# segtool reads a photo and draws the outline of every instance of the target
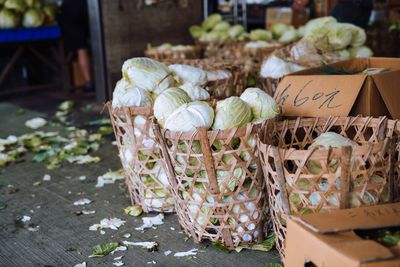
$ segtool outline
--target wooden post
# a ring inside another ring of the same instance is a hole
[[[351,163],[352,147],[350,146],[344,146],[341,150],[342,154],[341,155],[341,167],[340,188],[341,195],[340,200],[340,209],[346,209],[350,207],[349,196],[350,196],[350,192],[351,170]]]
[[[394,202],[395,200],[398,196],[398,177],[396,177],[396,173],[395,169],[397,166],[397,161],[396,157],[397,151],[397,147],[398,137],[394,135],[390,143],[390,157],[389,162],[390,166],[389,173],[388,190],[389,198],[389,202]]]
[[[165,140],[163,135],[162,134],[160,127],[157,122],[153,122],[153,128],[156,138],[156,139],[160,145],[161,150],[164,158],[165,166],[169,175],[168,175],[172,188],[173,191],[177,192],[178,184],[176,180],[175,172],[171,161],[170,155],[169,155]]]

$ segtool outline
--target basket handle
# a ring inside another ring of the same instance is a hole
[[[204,162],[207,173],[208,181],[208,186],[211,193],[216,195],[220,193],[220,192],[217,180],[215,167],[209,140],[208,137],[206,128],[203,127],[198,129],[202,151],[204,156]],[[226,245],[230,248],[234,248],[231,235],[228,229],[224,228],[221,229],[222,235]],[[216,214],[222,215],[225,212],[220,208],[216,208]]]
[[[164,137],[161,132],[161,130],[159,124],[154,121],[153,122],[153,128],[156,138],[157,141],[160,145],[161,150],[164,158],[165,166],[169,175],[168,175],[170,182],[172,185],[172,190],[177,190],[178,186],[174,169],[171,160],[170,156],[168,152]]]
[[[199,128],[198,131],[200,139],[200,142],[202,150],[204,157],[204,162],[207,173],[209,189],[212,194],[218,194],[220,193],[218,184],[217,180],[215,167],[208,137],[206,128]]]
[[[350,203],[349,199],[350,193],[351,187],[350,189],[351,183],[350,184],[351,176],[351,165],[352,147],[350,146],[345,146],[341,148],[341,166],[340,187],[340,191],[341,195],[340,200],[339,206],[340,204],[340,209],[346,209],[350,207]]]

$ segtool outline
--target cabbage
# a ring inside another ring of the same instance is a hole
[[[268,31],[261,29],[254,29],[256,30],[252,30],[249,35],[250,40],[255,41],[268,41],[272,40],[272,33]]]
[[[113,95],[112,105],[114,108],[121,107],[137,107],[142,106],[147,107],[151,107],[152,103],[149,93],[142,89],[134,86],[129,83],[123,79],[117,82]]]
[[[156,97],[154,104],[154,115],[157,120],[161,126],[164,126],[165,122],[170,115],[177,109],[181,106],[190,102],[191,100],[187,93],[181,89],[177,88],[169,88]]]
[[[241,25],[235,25],[231,27],[227,32],[227,33],[230,38],[230,39],[235,40],[242,34],[245,32],[244,29],[245,28]]]
[[[178,77],[179,83],[190,83],[194,85],[198,85],[201,86],[207,83],[207,74],[202,69],[194,67],[189,65],[178,64],[174,64],[169,66],[169,69]]]
[[[46,4],[42,9],[45,16],[45,23],[48,24],[54,24],[56,21],[57,10],[57,6],[52,4]]]
[[[41,8],[43,4],[43,1],[41,0],[25,0],[26,5],[30,8]]]
[[[200,36],[199,40],[203,42],[210,42],[217,41],[221,39],[222,39],[222,33],[218,32],[205,32]]]
[[[331,25],[331,29],[328,33],[327,36],[329,44],[331,50],[338,50],[346,48],[352,41],[353,36],[352,34],[352,30],[345,24],[339,23],[335,23]]]
[[[293,42],[297,40],[298,39],[298,35],[296,29],[292,28],[283,33],[280,37],[278,41],[281,43],[285,43],[284,44]]]
[[[226,79],[231,78],[232,76],[231,72],[230,72],[226,70],[214,70],[212,71],[206,71],[207,79],[209,81],[223,80]]]
[[[304,37],[305,33],[305,26],[301,26],[297,29],[297,33],[300,38]]]
[[[254,41],[246,43],[245,48],[253,49],[254,48],[259,48],[270,47],[274,45],[272,44],[271,44],[265,41]]]
[[[202,28],[205,30],[210,30],[214,28],[218,23],[222,21],[222,16],[219,14],[212,14],[205,19],[202,24]]]
[[[164,90],[174,85],[174,80],[168,67],[161,63],[151,59],[142,57],[137,57],[125,61],[122,67],[123,76],[127,81],[140,88],[159,94]]]
[[[350,146],[354,147],[358,146],[358,144],[348,138],[336,133],[332,132],[325,132],[313,140],[313,142],[310,146],[309,149],[311,149],[315,147],[322,147],[326,149],[330,147],[337,148],[339,148],[343,146]]]
[[[210,128],[213,122],[214,116],[214,111],[207,103],[198,101],[187,104],[182,105],[171,114],[167,119],[164,127],[172,131],[177,131],[190,132],[195,130],[200,127]]]
[[[179,88],[183,90],[188,94],[192,101],[207,100],[211,99],[210,98],[210,95],[208,91],[203,88],[199,86],[194,85],[190,83],[186,83],[179,86]]]
[[[252,114],[250,106],[245,102],[238,97],[234,96],[217,102],[216,109],[215,121],[212,129],[217,129],[222,130],[229,129],[237,127],[241,127],[248,123],[252,121]]]
[[[189,28],[189,31],[192,37],[196,39],[200,38],[200,36],[204,33],[204,29],[203,31],[202,27],[195,25],[194,25]]]
[[[230,27],[231,27],[229,23],[225,21],[222,21],[220,22],[216,25],[215,26],[213,29],[213,31],[217,31],[224,32],[228,31]]]
[[[365,30],[355,25],[348,23],[342,23],[347,26],[347,27],[352,33],[352,35],[351,46],[356,47],[361,46],[365,44],[367,38]]]
[[[31,8],[26,11],[23,17],[23,19],[22,23],[24,27],[29,28],[33,28],[42,26],[44,22],[45,17],[43,12],[39,9],[33,9]]]
[[[304,36],[308,37],[306,36],[320,37],[328,32],[333,24],[337,22],[337,20],[333,17],[331,17],[327,16],[329,17],[324,17],[313,19],[307,22],[304,29]]]
[[[344,50],[335,51],[336,54],[339,59],[336,61],[340,61],[350,59],[351,55],[349,51],[344,49]]]
[[[308,66],[318,66],[322,64],[323,58],[319,52],[316,48],[317,44],[312,39],[308,38],[304,38],[291,47],[290,52],[290,56],[292,60],[301,65],[302,64]],[[326,47],[328,47],[327,41],[326,43]]]
[[[351,57],[354,58],[372,57],[373,55],[373,51],[369,48],[366,46],[361,46],[359,47],[354,47],[349,50],[350,52]]]
[[[275,23],[273,24],[272,24],[270,29],[274,37],[275,38],[277,39],[281,37],[284,33],[292,28],[293,27],[283,23]]]
[[[6,2],[5,0],[4,7],[6,8],[17,12],[22,13],[24,12],[26,8],[26,4],[24,0],[7,0]]]
[[[269,95],[265,92],[258,88],[248,88],[241,94],[240,98],[250,106],[255,120],[264,119],[268,119],[273,118],[278,115],[280,111],[279,107],[274,99]]]
[[[260,75],[265,78],[269,77],[275,79],[280,78],[286,75],[306,68],[302,66],[294,63],[292,63],[286,62],[286,61],[274,55],[270,56],[268,59],[263,62],[261,68]]]
[[[20,17],[16,13],[11,10],[10,10],[3,8],[0,12],[0,29],[7,29],[14,28],[18,27],[18,26],[20,22]]]
[[[155,48],[159,51],[162,51],[171,50],[173,46],[169,43],[165,43]]]

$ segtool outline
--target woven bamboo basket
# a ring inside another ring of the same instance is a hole
[[[220,41],[206,42],[196,41],[196,45],[202,48],[204,52],[204,56],[207,58],[211,58],[219,60],[224,60],[241,59],[243,56],[243,49],[246,42],[242,41]]]
[[[196,60],[164,60],[163,62],[168,65],[175,64],[185,64],[200,68],[207,72],[223,71],[227,72],[230,76],[226,78],[209,81],[206,86],[208,89],[212,98],[219,99],[226,98],[232,96],[240,96],[242,92],[246,89],[247,81],[247,76],[248,74],[246,68],[247,67],[245,62],[228,60],[220,61],[213,59],[198,59]]]
[[[141,107],[123,108],[113,109],[111,103],[107,103],[108,108],[116,139],[120,157],[126,177],[126,182],[131,198],[132,204],[140,204],[144,212],[174,212],[174,205],[166,172],[165,171],[160,149],[155,140],[152,127],[153,122],[151,118],[152,112],[150,108]]]
[[[196,46],[192,46],[189,48],[184,49],[186,50],[164,50],[150,49],[146,49],[144,52],[145,56],[156,60],[161,61],[168,59],[197,59],[201,58],[202,54],[200,47]]]
[[[268,124],[265,129],[260,131],[258,145],[269,198],[269,205],[279,253],[284,259],[284,243],[286,232],[286,216],[293,215],[326,212],[330,210],[341,209],[392,201],[395,197],[394,162],[397,161],[394,152],[394,140],[385,136],[388,122],[386,118],[332,117],[330,118],[317,118],[290,120],[281,121],[272,126]],[[358,147],[353,148],[349,146],[335,149],[319,149],[307,150],[307,146],[320,134],[329,131],[333,131],[349,138],[358,143]]]
[[[162,131],[156,123],[155,132],[165,158],[165,163],[167,168],[175,202],[175,208],[179,221],[185,232],[196,242],[207,240],[220,242],[227,247],[232,249],[240,244],[260,241],[263,237],[264,210],[265,206],[264,184],[258,158],[255,135],[261,124],[249,124],[243,128],[221,131],[208,131],[204,128],[190,133]]]

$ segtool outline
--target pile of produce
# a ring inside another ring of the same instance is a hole
[[[201,25],[194,25],[189,28],[190,33],[194,39],[204,42],[223,41],[249,41],[248,47],[264,47],[274,45],[278,43],[286,44],[298,40],[300,37],[295,28],[291,26],[279,23],[272,25],[270,31],[263,29],[256,29],[249,32],[245,31],[242,25],[230,25],[228,22],[224,21],[220,14],[212,14],[203,21]]]
[[[257,122],[272,118],[278,115],[280,110],[273,98],[258,88],[247,88],[240,97],[234,96],[218,101],[213,106],[210,95],[204,87],[208,80],[208,74],[200,69],[189,65],[177,64],[168,66],[147,58],[133,58],[125,62],[122,69],[124,78],[117,84],[113,97],[113,107],[132,106],[151,107],[160,126],[174,132],[192,132],[201,127],[213,130],[227,130],[242,127],[251,122]],[[253,214],[254,219],[258,219],[260,215],[256,210],[257,198],[260,192],[254,186],[250,179],[246,184],[248,172],[253,173],[256,168],[256,164],[250,164],[248,168],[241,167],[234,170],[234,176],[233,180],[229,171],[219,170],[216,173],[221,192],[227,195],[223,201],[230,202],[231,196],[238,186],[247,187],[249,192],[242,192],[234,198],[245,203],[245,208],[238,204],[232,208],[243,225],[249,220],[248,214]],[[178,145],[178,154],[175,159],[177,163],[175,170],[175,174],[202,179],[207,178],[207,170],[193,171],[190,168],[196,169],[202,164],[198,158],[194,157],[188,159],[183,155],[189,150],[202,156],[202,151],[199,140],[192,143],[181,141]],[[187,204],[187,208],[193,221],[205,227],[208,221],[208,215],[213,212],[209,206],[215,199],[210,195],[206,197],[208,203],[198,204]],[[203,183],[196,183],[193,190],[183,191],[181,198],[190,198],[198,201],[208,193]],[[227,153],[222,160],[227,165],[234,165],[237,161],[236,157],[232,154]],[[254,232],[254,236],[247,234],[243,237],[244,241],[252,241],[258,234],[253,223],[248,230]],[[249,151],[243,151],[240,155],[241,160],[246,161],[254,160]],[[215,140],[213,147],[213,153],[217,153],[224,149],[219,140]],[[254,150],[256,146],[256,136],[251,136],[247,141],[250,148]],[[240,138],[233,139],[232,150],[240,146]],[[243,184],[238,184],[241,180],[245,180]],[[237,231],[243,231],[239,225]],[[138,120],[135,116],[134,123]],[[192,185],[187,184],[188,188]]]
[[[299,41],[287,47],[281,49],[272,54],[268,59],[263,62],[260,73],[262,77],[280,78],[290,73],[310,67],[314,67],[319,66],[323,63],[329,64],[338,61],[361,57],[369,57],[373,55],[371,50],[365,46],[366,38],[366,34],[364,30],[354,25],[347,23],[338,23],[334,17],[324,17],[311,20],[305,25],[297,29],[297,35],[302,37]]]
[[[5,139],[0,139],[0,167],[4,166],[12,162],[17,162],[24,159],[24,156],[29,152],[33,152],[32,162],[44,163],[49,170],[57,169],[67,162],[79,164],[96,163],[102,160],[98,157],[89,154],[97,151],[104,142],[104,136],[108,135],[112,133],[109,120],[100,120],[89,123],[90,126],[101,126],[94,132],[90,132],[85,129],[72,126],[58,129],[57,131],[42,131],[38,129],[44,126],[49,125],[55,127],[60,123],[68,125],[66,122],[66,116],[71,112],[73,105],[73,101],[64,101],[60,106],[52,121],[48,121],[40,117],[29,120],[25,123],[26,127],[36,130],[19,136],[10,136]]]
[[[57,6],[53,4],[46,4],[41,0],[0,0],[0,29],[9,29],[21,27],[32,28],[39,27],[45,25],[52,25],[56,23]]]

